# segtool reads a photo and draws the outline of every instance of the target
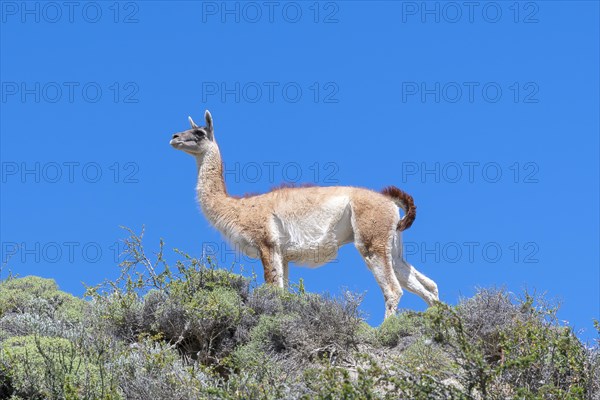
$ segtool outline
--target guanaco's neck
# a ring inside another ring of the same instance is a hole
[[[222,160],[218,146],[216,144],[203,154],[196,157],[198,171],[197,192],[198,200],[205,205],[208,205],[210,202],[222,200],[227,197],[226,189],[223,174]]]
[[[203,211],[207,218],[213,225],[217,223],[226,212],[226,208],[231,206],[231,202],[235,200],[227,195],[223,174],[223,169],[221,155],[218,147],[215,143],[209,150],[202,155],[196,157],[198,172],[198,177],[196,189],[197,193],[197,198]]]

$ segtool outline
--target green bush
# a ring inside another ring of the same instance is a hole
[[[230,359],[230,366],[237,370],[259,370],[271,362],[268,354],[275,354],[284,353],[291,350],[295,344],[291,343],[287,330],[288,325],[293,316],[278,315],[274,316],[268,315],[261,316],[258,324],[251,330],[249,342],[236,348]]]
[[[356,333],[358,341],[367,345],[379,345],[379,339],[378,337],[379,329],[370,325],[366,322],[362,321],[357,328],[357,332]]]
[[[403,338],[415,335],[419,332],[421,323],[418,314],[411,312],[403,312],[403,313],[387,318],[380,326],[377,330],[376,337],[380,344],[387,347],[394,347],[398,345]]]
[[[382,371],[378,369],[374,371],[370,369],[365,371],[360,371],[354,379],[349,371],[343,368],[328,366],[322,369],[306,369],[304,378],[309,392],[301,397],[305,399],[343,399],[354,400],[379,398],[376,394],[376,382],[383,377]]]
[[[157,306],[151,319],[151,324],[145,326],[146,330],[161,335],[166,340],[172,343],[177,343],[179,347],[184,353],[208,363],[213,363],[229,354],[237,343],[235,336],[236,328],[245,312],[241,297],[237,291],[228,287],[216,287],[209,289],[199,289],[195,292],[189,292],[182,290],[174,290],[164,302]],[[150,295],[156,298],[157,294]],[[146,300],[150,302],[151,298]]]
[[[64,318],[70,321],[79,321],[83,317],[86,305],[84,301],[69,294],[58,290],[58,286],[54,280],[33,276],[28,276],[21,278],[11,278],[0,282],[0,317],[10,313],[22,313],[29,312],[48,315],[57,319]]]
[[[98,398],[109,399],[118,398],[112,382],[112,377],[106,376],[103,364],[93,362],[91,358],[86,357],[85,352],[68,339],[47,337],[26,336],[10,338],[3,342],[0,351],[0,357],[8,366],[8,377],[14,395],[29,399],[93,399]]]
[[[200,370],[197,365],[186,363],[172,346],[146,338],[128,348],[114,361],[115,367],[115,374],[118,378],[120,392],[125,399],[132,400],[137,399],[141,400],[152,399],[195,399],[202,398],[201,394],[205,388],[213,385],[210,377]]]
[[[532,399],[575,399],[591,397],[592,361],[588,352],[569,327],[561,327],[556,320],[557,308],[550,306],[542,300],[536,303],[528,294],[520,304],[515,304],[511,312],[516,316],[508,328],[499,329],[494,335],[491,329],[484,335],[473,335],[473,330],[466,328],[465,324],[473,321],[464,318],[454,309],[446,305],[439,304],[425,312],[433,338],[444,347],[454,362],[461,369],[457,375],[468,394],[498,399],[512,397]],[[498,356],[492,358],[489,353],[490,345],[484,338],[491,334],[497,346]],[[473,301],[477,301],[481,297],[476,296]],[[495,318],[492,314],[484,318]]]
[[[364,362],[353,371],[340,367],[326,365],[319,368],[310,368],[305,370],[304,378],[305,392],[296,397],[303,399],[413,399],[425,400],[472,399],[470,397],[451,385],[445,383],[424,371],[418,374],[414,374],[406,370],[400,362],[378,362],[368,355],[364,354],[358,357]]]
[[[144,332],[142,319],[143,311],[143,304],[137,293],[133,292],[113,292],[100,297],[93,298],[91,303],[92,307],[90,324],[94,326],[95,329],[105,331],[119,339],[129,342],[134,342],[140,334]]]
[[[420,337],[414,341],[404,349],[398,357],[398,362],[407,370],[413,373],[421,373],[440,378],[448,378],[457,372],[453,366],[453,362],[447,352],[439,345],[431,340]]]
[[[501,365],[501,380],[510,381],[511,385],[516,388],[516,395],[522,397],[548,399],[583,398],[588,384],[586,374],[589,362],[587,353],[585,348],[568,327],[560,327],[548,326],[541,322],[533,320],[521,323],[512,330],[504,334],[501,343],[504,359]]]

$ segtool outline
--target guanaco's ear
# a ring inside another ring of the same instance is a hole
[[[207,109],[205,112],[206,129],[207,133],[207,137],[212,141],[214,141],[214,137],[213,122],[212,117],[209,111]]]
[[[194,128],[198,128],[198,127],[193,120],[191,116],[189,116],[188,119],[190,123],[191,127],[191,128],[196,129]]]
[[[205,112],[205,116],[206,126],[209,131],[213,131],[213,124],[212,117],[209,111],[207,109]]]

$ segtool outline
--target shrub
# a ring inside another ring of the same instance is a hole
[[[78,321],[83,317],[86,305],[84,301],[69,294],[59,290],[55,281],[34,276],[29,276],[21,278],[11,278],[4,281],[0,282],[0,317],[10,313],[24,313],[29,312],[41,315],[46,315],[55,319],[65,319],[69,321]]]
[[[67,339],[32,336],[12,337],[3,342],[0,351],[0,358],[8,365],[8,378],[14,391],[14,395],[30,399],[68,399],[81,398],[85,399],[102,398],[108,399],[117,397],[110,375],[106,375],[102,363],[96,363],[93,358],[88,358],[83,351]]]
[[[378,397],[376,394],[376,382],[374,377],[382,378],[381,373],[383,372],[377,368],[374,372],[372,369],[358,371],[356,379],[352,378],[348,370],[337,367],[327,366],[322,369],[307,369],[305,372],[304,381],[309,392],[301,398],[308,399],[373,399]]]
[[[388,347],[394,347],[398,345],[403,338],[415,335],[419,332],[421,323],[418,314],[411,312],[403,312],[403,313],[387,318],[380,326],[377,330],[376,334],[376,338],[379,344]]]
[[[503,350],[504,358],[501,368],[499,380],[508,383],[515,388],[517,396],[524,397],[537,397],[547,399],[583,398],[587,384],[586,370],[588,360],[586,352],[583,346],[568,327],[550,327],[538,321],[527,321],[522,323],[509,332],[504,334],[501,345]]]
[[[510,294],[503,290],[494,288],[482,288],[472,298],[462,299],[456,309],[457,315],[461,320],[464,333],[469,340],[477,342],[482,348],[483,354],[487,361],[493,363],[498,361],[502,358],[501,339],[503,333],[510,331],[521,321],[525,321],[529,319],[538,320],[529,307],[522,307],[512,302]]]
[[[307,368],[304,375],[305,393],[299,397],[305,399],[416,399],[428,400],[471,399],[466,394],[426,373],[414,374],[407,372],[399,362],[387,363],[379,363],[367,354],[363,354],[358,356],[365,361],[362,366],[357,367],[355,372],[351,373],[348,369],[329,365],[318,368]]]
[[[299,344],[292,342],[288,330],[290,320],[294,318],[293,316],[277,315],[262,315],[258,324],[252,330],[250,334],[250,341],[236,349],[231,356],[229,365],[237,370],[260,370],[266,365],[270,364],[272,360],[270,356],[292,351],[293,347]]]
[[[4,399],[9,398],[14,391],[11,380],[10,376],[9,365],[6,359],[0,356],[0,398]]]
[[[312,294],[296,295],[286,305],[286,314],[294,316],[286,322],[286,330],[290,343],[298,343],[297,350],[302,360],[312,360],[324,357],[331,359],[347,357],[358,346],[358,332],[362,320],[360,316],[359,307],[362,298],[346,292],[342,298],[334,298],[329,296]]]
[[[186,354],[198,359],[205,363],[216,363],[232,351],[236,343],[235,335],[236,327],[245,311],[241,298],[237,291],[228,287],[215,287],[211,289],[199,289],[195,292],[180,291],[174,290],[163,304],[156,307],[152,325],[145,327],[162,335],[167,341],[178,344],[179,348]],[[160,296],[156,294],[152,296]],[[148,301],[152,301],[151,297]]]
[[[460,313],[448,306],[440,304],[425,312],[433,337],[446,348],[453,360],[462,369],[458,375],[463,386],[469,395],[477,394],[486,397],[500,399],[510,397],[543,399],[584,398],[591,395],[590,386],[590,359],[583,345],[573,334],[570,328],[560,326],[556,319],[557,307],[552,307],[543,301],[537,302],[527,294],[521,304],[510,306],[502,301],[506,305],[496,324],[496,329],[474,330],[466,327],[480,316],[485,314],[478,310],[478,305],[485,309],[489,306],[490,302],[480,300],[490,293],[486,292],[480,297],[476,296],[471,307],[472,314],[470,319],[461,317]],[[489,357],[490,344],[484,338],[491,338],[497,347],[499,356],[494,358]],[[507,314],[511,314],[515,317],[508,323],[503,317]]]
[[[407,370],[414,374],[421,373],[442,378],[447,378],[457,373],[453,367],[451,359],[441,346],[431,340],[421,337],[415,340],[402,351],[398,357],[398,362]]]
[[[65,337],[69,336],[72,331],[72,325],[60,320],[56,320],[48,316],[26,312],[24,313],[9,313],[0,318],[0,340],[15,336],[39,335],[42,336],[60,336]]]
[[[114,363],[114,367],[117,376],[119,389],[125,399],[137,400],[160,399],[198,399],[203,391],[210,385],[211,379],[194,365],[187,365],[176,350],[169,346],[147,338],[129,347]]]
[[[113,292],[100,297],[94,297],[91,302],[91,312],[88,321],[90,326],[97,330],[105,331],[119,339],[128,342],[134,342],[143,331],[142,318],[143,312],[143,304],[136,292]]]
[[[379,329],[371,326],[367,322],[362,321],[358,326],[356,334],[359,342],[368,345],[380,345],[378,334]]]

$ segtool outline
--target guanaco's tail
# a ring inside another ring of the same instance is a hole
[[[394,186],[389,186],[384,188],[381,193],[386,196],[393,200],[395,204],[402,208],[405,214],[403,218],[399,221],[397,226],[397,230],[402,231],[408,229],[413,223],[416,217],[416,207],[412,196],[406,193],[400,189]]]

